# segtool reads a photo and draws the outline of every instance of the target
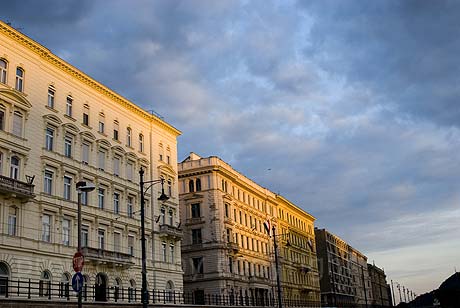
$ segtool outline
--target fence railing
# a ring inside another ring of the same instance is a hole
[[[236,306],[255,306],[278,307],[277,300],[272,297],[248,296],[234,295],[206,294],[202,292],[193,292],[187,293],[170,290],[161,290],[153,289],[149,291],[149,302],[153,304],[176,304],[199,305]],[[37,281],[27,280],[12,280],[0,279],[0,303],[3,298],[8,299],[38,299],[54,301],[77,301],[77,294],[72,288],[70,282],[55,282],[44,280]],[[82,289],[82,298],[83,302],[116,302],[141,303],[141,289],[135,287],[113,286],[89,285],[84,285]],[[304,300],[297,300],[286,298],[283,301],[283,307],[320,307],[319,302]]]

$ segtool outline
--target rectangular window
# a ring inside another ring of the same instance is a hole
[[[82,161],[84,164],[88,164],[89,162],[89,156],[90,148],[89,144],[85,143],[83,143],[82,146]]]
[[[64,142],[64,155],[67,157],[72,157],[72,148],[73,138],[70,136],[66,136]]]
[[[49,215],[44,214],[42,217],[42,241],[49,242],[51,242],[50,231],[51,233],[51,216]]]
[[[11,207],[9,208],[8,225],[8,235],[12,236],[16,236],[17,224],[17,208],[13,207]]]
[[[200,244],[202,243],[201,230],[202,229],[192,229],[192,244]]]
[[[133,171],[134,167],[133,163],[128,161],[126,168],[126,175],[127,179],[132,181],[133,179]]]
[[[196,258],[192,258],[192,262],[193,266],[194,274],[203,274],[203,257],[194,257]]]
[[[51,195],[52,194],[53,178],[53,172],[48,170],[45,170],[44,177],[44,192]]]
[[[62,222],[62,231],[63,243],[65,246],[69,246],[70,244],[70,220],[68,219],[64,219]]]
[[[191,204],[191,212],[192,218],[199,218],[201,217],[200,208],[200,203],[193,203],[195,204]]]
[[[175,256],[174,251],[175,253],[174,245],[172,244],[170,244],[170,263],[173,264],[174,264],[174,260]]]
[[[66,176],[64,176],[64,186],[63,195],[64,199],[69,200],[71,200],[71,193],[72,177]]]
[[[98,208],[100,209],[104,209],[105,197],[105,189],[103,188],[99,188],[98,191]]]
[[[140,134],[139,137],[139,150],[140,152],[144,152],[144,139],[142,134]]]
[[[228,260],[229,272],[232,273],[233,273],[233,260],[230,256]]]
[[[24,71],[20,68],[18,67],[16,71],[16,78],[15,89],[21,92],[23,92],[24,73]]]
[[[51,151],[53,150],[54,136],[54,128],[48,127],[46,130],[46,135],[45,146],[46,150]]]
[[[225,217],[227,217],[228,219],[229,215],[229,204],[227,203],[225,203]]]
[[[130,235],[128,237],[128,253],[132,256],[134,256],[134,236]]]
[[[105,123],[101,121],[99,121],[98,131],[103,134],[105,131]]]
[[[115,214],[119,214],[120,206],[119,208],[120,198],[120,194],[118,193],[114,193],[113,198],[113,209]]]
[[[98,153],[98,167],[100,170],[104,170],[105,168],[105,162],[106,152],[101,150],[99,150]]]
[[[128,196],[127,199],[127,211],[128,217],[133,218],[133,198],[132,196]]]
[[[166,250],[166,243],[164,242],[162,242],[161,249],[162,261],[165,262],[167,261]]]
[[[104,250],[105,248],[105,230],[101,229],[99,229],[98,232],[98,249]]]
[[[170,156],[169,155],[165,156],[167,157],[167,164],[170,164]]]
[[[55,90],[53,88],[49,88],[48,91],[48,101],[47,105],[49,108],[53,108],[54,109]]]
[[[66,100],[66,114],[67,116],[72,117],[72,112],[73,98],[69,96],[68,96]]]
[[[87,126],[89,126],[89,114],[87,113],[83,113],[83,124]]]
[[[120,252],[121,250],[120,251],[121,245],[121,234],[117,232],[115,232],[114,235],[114,251],[116,252]]]
[[[115,140],[119,140],[119,136],[118,131],[119,130],[115,129],[113,131],[113,139]]]
[[[84,247],[88,247],[89,241],[89,228],[86,226],[82,226],[81,233],[81,246]]]
[[[113,158],[113,172],[115,176],[119,176],[120,174],[120,158],[117,156]]]
[[[88,193],[87,191],[83,191],[79,194],[81,194],[81,204],[84,205],[88,205]]]
[[[23,116],[20,112],[16,111],[14,112],[13,123],[13,134],[19,137],[22,137],[23,125]]]

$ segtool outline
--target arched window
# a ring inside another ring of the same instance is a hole
[[[63,273],[61,277],[61,280],[59,286],[59,297],[62,297],[67,298],[69,295],[70,276],[70,274],[66,273],[65,273]]]
[[[131,128],[128,127],[126,131],[126,145],[129,147],[133,146],[132,145],[132,132]]]
[[[136,284],[135,280],[131,279],[130,281],[130,285],[128,289],[128,301],[131,302],[136,301]]]
[[[49,271],[46,270],[42,272],[41,275],[39,283],[39,296],[42,297],[47,297],[50,295],[51,289],[51,275]]]
[[[10,178],[15,179],[19,179],[19,172],[20,160],[17,156],[13,156],[12,158],[11,156],[10,167]]]
[[[191,180],[189,182],[189,192],[194,192],[194,182],[195,181]]]
[[[19,91],[23,92],[24,82],[24,71],[22,68],[18,67],[17,66],[16,75],[16,79],[15,88],[18,92]]]
[[[7,61],[4,59],[0,59],[0,82],[6,84],[7,80]]]
[[[10,274],[9,267],[5,262],[0,262],[0,296],[6,296],[8,289],[8,283],[10,278]]]
[[[87,296],[88,292],[87,293],[89,278],[87,275],[83,275],[83,280],[82,297],[85,302],[87,300]]]
[[[196,191],[201,191],[201,181],[198,177],[198,179],[196,179]]]
[[[172,302],[174,298],[174,285],[172,281],[168,281],[166,284],[166,299],[168,302]]]

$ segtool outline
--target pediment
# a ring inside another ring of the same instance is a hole
[[[5,101],[14,105],[19,105],[26,109],[30,109],[32,106],[31,104],[22,93],[15,90],[4,88],[0,88],[0,99],[4,100]]]
[[[158,170],[167,174],[174,175],[176,175],[176,173],[174,169],[169,165],[164,164],[160,164],[158,167]]]

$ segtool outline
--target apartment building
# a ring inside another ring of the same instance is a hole
[[[371,283],[371,279],[369,275],[367,263],[367,257],[359,251],[353,247],[349,246],[349,254],[351,265],[351,269],[353,290],[354,300],[355,304],[362,306],[370,305],[373,301],[373,292]]]
[[[374,296],[371,302],[373,306],[384,307],[391,307],[392,305],[391,293],[391,289],[386,280],[386,275],[383,269],[378,267],[373,264],[367,264],[369,275],[371,281],[372,291]]]
[[[182,290],[182,278],[178,205],[177,172],[177,138],[179,131],[161,119],[147,112],[64,61],[40,44],[4,23],[0,21],[0,267],[8,279],[22,279],[41,280],[41,287],[50,281],[68,282],[73,274],[72,257],[77,247],[77,192],[74,184],[81,180],[94,183],[96,190],[82,194],[82,241],[85,264],[82,272],[87,284],[96,285],[99,291],[98,300],[105,300],[105,287],[141,288],[139,191],[139,169],[145,169],[145,180],[164,178],[169,200],[161,204],[157,199],[161,189],[158,184],[146,192],[146,222],[148,283],[149,288]]]
[[[182,243],[182,255],[184,270],[184,290],[188,293],[192,293],[198,304],[205,294],[229,297],[230,302],[241,304],[268,305],[276,298],[275,291],[276,286],[273,247],[273,239],[267,231],[275,227],[280,252],[285,256],[280,258],[280,275],[282,279],[283,294],[285,299],[292,295],[297,299],[306,298],[315,298],[314,291],[318,287],[316,267],[313,263],[314,254],[305,249],[309,238],[312,242],[312,233],[308,234],[309,226],[313,227],[313,217],[303,212],[299,219],[294,216],[302,211],[287,200],[262,187],[235,170],[228,164],[219,158],[214,156],[203,158],[193,153],[178,165],[179,174],[180,212],[184,235]],[[279,224],[278,211],[281,207],[284,215],[282,226]],[[295,245],[286,250],[288,239]]]

